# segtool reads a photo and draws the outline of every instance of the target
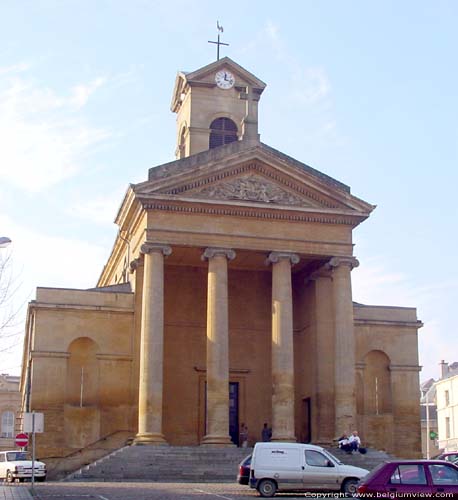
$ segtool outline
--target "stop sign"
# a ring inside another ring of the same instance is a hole
[[[27,446],[28,442],[28,438],[27,434],[23,433],[20,433],[16,435],[15,440],[15,444],[20,447],[24,447]]]

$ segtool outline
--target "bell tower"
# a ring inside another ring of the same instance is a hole
[[[238,140],[259,141],[258,122],[258,102],[266,84],[227,57],[221,59],[191,73],[180,72],[177,76],[170,109],[177,114],[177,140],[176,157],[179,159]]]

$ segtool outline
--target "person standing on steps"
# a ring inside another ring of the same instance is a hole
[[[244,448],[248,447],[248,426],[243,423],[241,424],[240,437],[240,445],[243,449]]]
[[[264,442],[268,442],[271,441],[272,433],[272,432],[271,428],[269,428],[267,423],[264,423],[263,428],[261,432],[262,441]]]

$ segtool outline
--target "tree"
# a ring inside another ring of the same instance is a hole
[[[11,253],[5,250],[1,250],[0,253],[0,352],[6,352],[19,344],[22,340],[20,337],[22,333],[18,317],[22,307],[22,303],[18,305],[16,299],[19,288],[19,284],[13,272],[12,259]],[[0,237],[0,244],[2,239]]]

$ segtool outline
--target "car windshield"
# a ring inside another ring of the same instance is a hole
[[[7,452],[6,455],[7,461],[25,461],[30,460],[29,455],[25,452]]]
[[[323,453],[334,462],[340,465],[342,465],[342,462],[332,454],[326,450],[323,450]]]

